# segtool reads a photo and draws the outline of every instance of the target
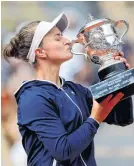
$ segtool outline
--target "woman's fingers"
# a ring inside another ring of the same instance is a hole
[[[120,60],[126,63],[127,63],[127,60],[125,58],[118,56],[114,57],[115,60]]]
[[[123,57],[124,57],[124,53],[123,52],[119,52],[119,55]]]
[[[109,102],[113,96],[113,94],[111,94],[105,98],[101,103],[102,105]]]
[[[125,63],[126,66],[129,70],[130,66],[126,59],[118,55],[119,56],[115,56],[114,58],[115,60],[119,60]]]
[[[113,99],[110,100],[109,104],[110,104],[112,108],[123,98],[124,94],[121,92],[120,92],[117,94],[116,95]]]
[[[99,103],[95,101],[93,102],[93,106],[91,111],[91,115],[90,116],[97,120],[97,121],[101,123],[108,115],[116,104],[119,102],[124,95],[124,94],[120,92],[120,93],[117,94],[112,98],[113,95],[112,94],[110,95],[100,103]]]
[[[122,52],[117,52],[119,53],[114,53],[113,56],[114,57],[118,56],[123,57],[124,57],[124,53]]]

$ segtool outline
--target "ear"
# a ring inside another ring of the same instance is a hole
[[[35,53],[36,57],[42,58],[46,58],[47,56],[46,51],[44,49],[38,48],[35,50]]]

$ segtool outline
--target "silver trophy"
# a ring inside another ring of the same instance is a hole
[[[79,55],[83,55],[85,56],[87,60],[91,61],[96,64],[100,65],[98,72],[99,77],[101,81],[96,84],[89,87],[92,93],[92,94],[97,101],[101,101],[102,100],[107,96],[112,93],[113,95],[119,92],[125,93],[124,94],[124,96],[121,102],[115,107],[113,113],[112,111],[112,116],[117,118],[117,123],[120,125],[127,125],[132,123],[133,121],[133,113],[132,100],[131,96],[134,95],[134,69],[130,69],[128,70],[123,62],[119,60],[115,60],[113,56],[113,53],[117,53],[121,51],[121,49],[123,42],[122,40],[124,35],[126,34],[129,28],[129,26],[127,22],[123,20],[116,21],[116,22],[108,18],[104,18],[96,19],[91,15],[89,15],[89,19],[87,24],[81,28],[77,36],[76,40],[72,41],[71,48],[71,52],[74,54]],[[81,43],[84,47],[84,53],[76,52],[74,50],[74,45],[77,43]],[[115,122],[111,122],[109,123],[113,123]]]
[[[98,83],[90,87],[95,98],[98,99],[107,95],[111,93],[120,91],[120,90],[125,93],[124,99],[134,94],[134,69],[132,69],[128,70],[123,62],[119,60],[115,60],[113,56],[114,53],[119,53],[121,50],[123,42],[122,40],[124,35],[127,33],[129,26],[127,22],[123,20],[116,21],[116,22],[108,18],[104,18],[96,19],[91,15],[89,15],[89,20],[87,24],[81,28],[77,36],[77,39],[72,41],[71,47],[71,51],[73,54],[80,55],[84,55],[87,60],[91,61],[96,64],[99,64],[100,66],[98,73],[101,82]],[[76,43],[81,43],[84,47],[84,53],[74,51],[74,47]]]

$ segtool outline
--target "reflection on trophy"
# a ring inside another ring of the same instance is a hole
[[[116,21],[116,22],[110,19],[106,18],[96,19],[91,15],[89,15],[89,19],[88,23],[84,26],[82,27],[77,36],[77,40],[72,41],[71,53],[79,55],[83,55],[85,56],[87,60],[91,60],[92,62],[100,65],[100,67],[98,73],[101,82],[91,86],[90,88],[95,99],[97,100],[101,100],[111,93],[117,93],[118,91],[122,91],[125,95],[123,99],[127,98],[130,96],[134,94],[134,69],[127,70],[125,65],[123,61],[118,60],[114,60],[113,53],[120,53],[123,42],[122,39],[125,34],[127,33],[129,26],[127,22],[123,20]],[[74,51],[74,45],[77,43],[83,44],[85,53],[78,53]]]

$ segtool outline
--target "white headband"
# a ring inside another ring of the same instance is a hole
[[[28,53],[27,58],[29,62],[30,63],[34,63],[35,61],[35,50],[37,49],[43,38],[54,26],[57,26],[61,31],[62,32],[67,28],[68,24],[68,20],[65,14],[63,13],[59,15],[52,23],[50,22],[41,21],[38,25],[35,31],[34,36],[32,40],[32,42]]]

